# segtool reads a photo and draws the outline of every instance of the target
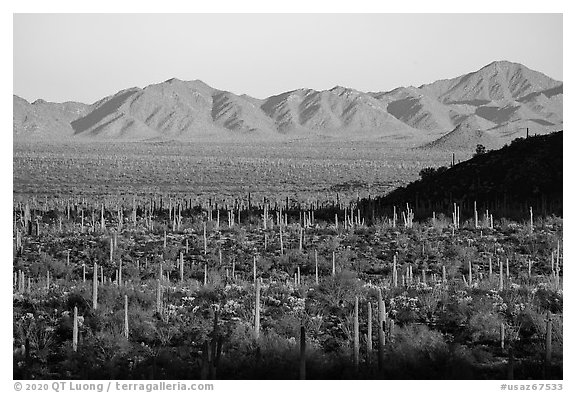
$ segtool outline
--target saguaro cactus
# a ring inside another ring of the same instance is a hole
[[[285,254],[284,253],[283,239],[282,232],[282,226],[280,223],[279,229],[280,245],[281,255]]]
[[[122,260],[121,258],[119,262],[118,277],[118,286],[122,286],[123,281],[122,277],[122,273],[123,267]]]
[[[545,350],[545,379],[549,379],[551,376],[551,370],[552,348],[552,325],[551,312],[549,311],[547,312],[546,325]]]
[[[203,231],[204,249],[204,255],[208,254],[207,253],[207,239],[206,226],[206,222],[203,222]]]
[[[255,284],[255,306],[254,319],[254,337],[257,341],[258,340],[260,332],[260,282],[258,279]]]
[[[93,283],[92,299],[93,309],[96,310],[98,305],[98,266],[96,262],[94,263],[93,278]]]
[[[315,282],[317,286],[319,284],[319,280],[318,263],[318,254],[316,249],[315,252]]]
[[[385,335],[385,322],[386,312],[381,290],[378,290],[377,298],[378,304],[378,359],[379,369],[381,370],[383,369],[384,357]]]
[[[397,257],[396,253],[393,257],[393,286],[396,287],[398,286],[398,280],[397,261]]]
[[[474,201],[474,212],[475,226],[476,230],[479,226],[478,223],[478,214],[476,201]]]
[[[156,310],[160,315],[162,312],[162,287],[160,279],[157,279],[157,283],[156,300]]]
[[[336,274],[336,262],[335,251],[333,251],[332,256],[332,276],[335,276]]]
[[[102,203],[101,208],[101,230],[104,231],[105,229],[105,222],[104,211],[105,213],[104,207],[104,203]]]
[[[73,333],[73,337],[72,344],[74,353],[75,352],[77,352],[78,342],[78,329],[79,331],[78,322],[78,310],[76,305],[74,308]]]
[[[499,291],[503,291],[504,287],[504,278],[503,265],[501,261],[499,261],[499,270],[500,268],[499,277]]]
[[[372,307],[371,302],[368,302],[368,312],[367,319],[368,317],[367,331],[367,335],[366,339],[367,345],[367,361],[368,365],[370,365],[372,360],[372,352],[373,348],[372,337]]]
[[[128,311],[128,297],[126,294],[124,297],[124,335],[128,340],[129,334],[129,330]]]

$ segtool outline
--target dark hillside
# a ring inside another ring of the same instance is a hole
[[[472,217],[475,200],[480,217],[487,208],[495,216],[510,218],[527,217],[531,205],[535,215],[562,214],[563,170],[563,133],[560,131],[549,135],[533,136],[526,139],[518,139],[498,150],[490,151],[458,164],[441,173],[433,173],[404,187],[396,189],[387,195],[370,200],[361,201],[361,208],[367,217],[391,216],[393,207],[397,205],[398,213],[405,210],[406,202],[413,208],[416,217],[430,217],[433,211],[450,215],[454,202],[460,205],[462,219]]]

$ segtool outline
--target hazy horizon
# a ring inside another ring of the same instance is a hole
[[[31,102],[39,98],[54,102],[75,101],[90,103],[123,89],[135,86],[142,87],[169,79],[200,80],[216,88],[261,98],[304,87],[322,90],[339,85],[363,91],[385,91],[401,86],[415,86],[472,72],[493,61],[506,60],[519,63],[562,81],[562,14],[14,14],[14,58],[13,93]]]

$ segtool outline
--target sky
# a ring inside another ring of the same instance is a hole
[[[478,69],[495,60],[518,62],[558,80],[563,80],[562,14],[13,14],[13,92],[31,102],[39,98],[54,102],[75,101],[90,103],[129,87],[143,87],[175,77],[184,80],[201,80],[215,88],[262,98],[299,88],[328,89],[338,85],[365,91],[387,91],[400,86],[417,86],[440,79],[452,78]]]

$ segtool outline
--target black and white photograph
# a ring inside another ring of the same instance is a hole
[[[98,381],[118,392],[122,381],[157,383],[155,390],[219,390],[217,380],[379,380],[371,389],[387,389],[387,380],[438,380],[447,382],[459,380],[505,381],[485,391],[526,390],[570,390],[564,380],[563,103],[563,13],[331,13],[321,13],[12,13],[12,144],[6,146],[6,168],[12,167],[12,358],[11,389],[43,390],[41,381],[86,381],[85,385],[63,382],[60,391],[98,391]]]

